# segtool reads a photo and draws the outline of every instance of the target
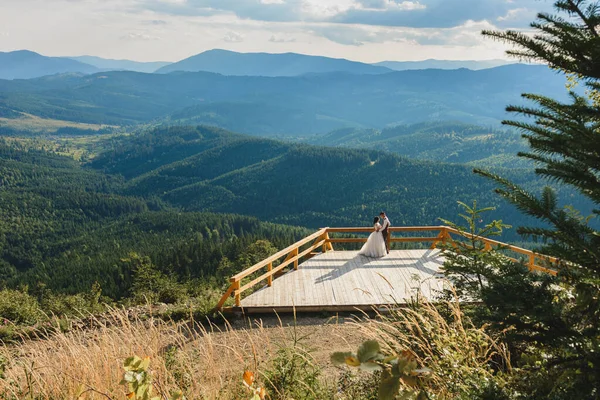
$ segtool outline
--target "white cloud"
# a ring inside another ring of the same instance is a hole
[[[228,31],[223,38],[225,42],[234,43],[240,43],[244,41],[244,35],[241,34],[237,32],[232,31]]]
[[[516,9],[512,9],[508,10],[506,14],[497,18],[497,21],[507,21],[514,20],[518,18],[524,14],[532,12],[529,9],[525,8],[514,8]]]
[[[285,36],[277,35],[273,34],[269,39],[269,42],[276,43],[292,43],[296,42],[297,39],[294,37]]]
[[[510,3],[505,0],[6,0],[0,0],[0,51],[27,49],[54,56],[71,56],[89,54],[109,58],[127,58],[142,61],[164,60],[175,61],[212,48],[221,48],[249,52],[295,52],[346,58],[369,62],[387,59],[402,59],[411,60],[428,58],[465,59],[503,58],[503,44],[480,37],[481,28],[526,27],[534,12],[543,10],[549,1],[521,0]]]
[[[404,11],[419,10],[426,9],[427,6],[419,1],[403,1],[399,2],[395,0],[357,0],[354,9],[375,10],[379,11],[384,12],[391,10],[406,10]]]
[[[327,19],[343,13],[352,8],[355,4],[353,0],[302,0],[301,10],[304,15],[317,19]]]
[[[121,39],[126,40],[140,40],[147,41],[156,40],[160,40],[161,38],[157,36],[153,36],[145,33],[134,32],[130,32],[125,35],[121,36]]]

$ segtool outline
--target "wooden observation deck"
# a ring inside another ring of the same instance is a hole
[[[269,312],[288,312],[294,309],[298,312],[367,310],[389,306],[405,304],[417,295],[432,300],[446,285],[441,269],[445,260],[443,251],[437,247],[443,243],[454,249],[458,249],[455,240],[456,236],[473,238],[484,243],[486,251],[496,247],[516,254],[530,269],[555,274],[554,270],[543,267],[536,263],[541,260],[553,262],[558,260],[525,249],[485,238],[471,236],[446,226],[426,227],[390,227],[389,243],[428,243],[427,248],[395,250],[383,258],[370,258],[358,254],[358,250],[334,249],[334,244],[347,247],[354,243],[360,244],[366,242],[367,236],[355,237],[372,232],[373,228],[324,228],[230,278],[231,285],[216,307],[218,311]],[[230,297],[234,300],[233,306],[224,307]]]

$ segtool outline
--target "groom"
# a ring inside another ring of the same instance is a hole
[[[382,211],[380,214],[380,218],[382,222],[382,230],[381,230],[385,243],[387,255],[390,252],[388,238],[389,232],[390,222],[386,214]]]

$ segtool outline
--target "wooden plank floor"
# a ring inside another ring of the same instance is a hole
[[[439,271],[445,260],[439,250],[435,250],[395,250],[385,257],[376,259],[359,255],[357,251],[332,251],[318,255],[301,264],[297,271],[291,271],[274,280],[272,287],[265,287],[242,299],[242,306],[245,310],[257,312],[271,310],[284,310],[293,308],[311,310],[339,310],[361,308],[368,308],[379,305],[402,304],[415,295],[417,288],[421,288],[421,294],[430,299],[435,293],[443,289],[443,276]]]

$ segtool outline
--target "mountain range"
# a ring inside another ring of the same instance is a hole
[[[506,60],[445,60],[427,59],[429,60],[417,61],[386,61],[377,63],[373,65],[385,67],[397,71],[427,69],[456,69],[465,68],[473,70],[478,70],[492,68],[513,63]]]
[[[202,71],[234,76],[268,76],[272,77],[283,76],[297,76],[312,73],[320,73],[343,72],[357,74],[381,74],[391,72],[389,68],[341,59],[337,59],[325,57],[304,55],[292,53],[279,54],[259,53],[239,53],[223,50],[210,50],[159,69],[156,73],[167,73],[179,71],[196,72]]]
[[[140,62],[128,60],[120,60],[108,59],[92,56],[81,56],[77,57],[70,57],[77,61],[91,65],[103,71],[116,70],[122,70],[140,72],[149,73],[153,73],[160,68],[161,68],[172,63],[169,62]]]
[[[0,79],[26,79],[43,76],[66,73],[76,73],[91,74],[99,71],[99,69],[91,65],[72,59],[57,57],[47,57],[30,51],[22,50],[23,51],[5,52],[0,52]]]
[[[166,62],[139,62],[127,60],[116,60],[90,56],[66,57],[48,57],[26,50],[0,53],[0,79],[27,79],[63,73],[74,73],[91,74],[103,71],[123,70],[147,73],[165,73],[186,71],[191,72],[212,72],[224,75],[253,76],[294,76],[338,72],[357,74],[383,74],[398,70],[427,69],[453,69],[466,68],[475,70],[489,68],[505,64],[503,60],[475,61],[454,61],[432,60],[403,62],[387,61],[375,64],[369,64],[343,59],[290,53],[280,54],[258,53],[241,53],[216,49],[207,51],[174,63]]]
[[[94,124],[127,125],[140,123],[197,124],[214,125],[242,133],[275,137],[291,136],[298,137],[326,133],[339,128],[368,128],[381,129],[396,125],[420,123],[426,121],[458,121],[485,126],[496,126],[507,116],[504,110],[507,104],[523,104],[520,93],[531,92],[562,99],[566,97],[563,77],[545,66],[516,64],[478,71],[466,70],[427,70],[403,71],[374,75],[357,75],[346,73],[315,74],[293,77],[226,76],[203,72],[185,72],[166,74],[150,74],[116,71],[99,73],[86,76],[62,75],[26,80],[0,80],[0,109],[11,115],[25,113],[47,118]]]

